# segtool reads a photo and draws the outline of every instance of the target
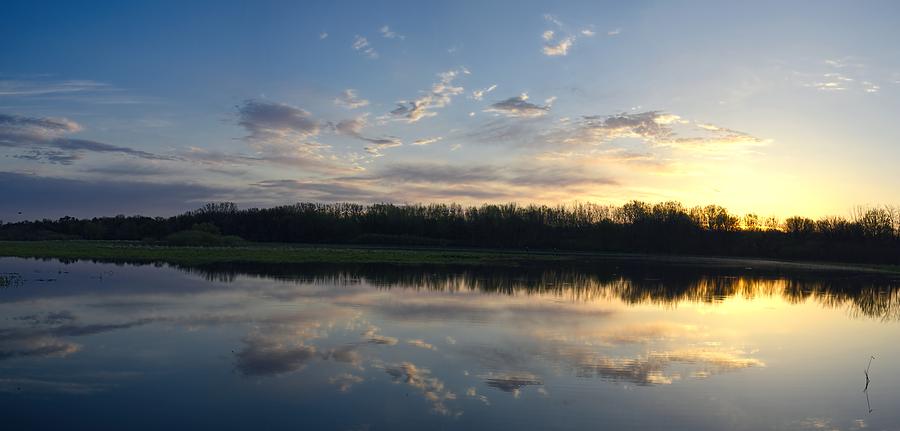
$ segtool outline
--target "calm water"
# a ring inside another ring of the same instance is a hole
[[[900,281],[856,276],[767,274],[755,271],[696,270],[630,265],[572,269],[508,269],[336,267],[241,267],[192,269],[1,258],[0,269],[10,283],[0,289],[0,400],[4,429],[122,429],[157,428],[394,430],[401,429],[786,429],[900,429]],[[868,390],[863,372],[873,354]]]

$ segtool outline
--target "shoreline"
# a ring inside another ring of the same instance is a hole
[[[594,263],[628,262],[690,267],[712,267],[721,269],[831,272],[900,275],[900,267],[896,266],[833,262],[812,262],[786,261],[762,258],[586,252],[546,250],[528,250],[386,246],[312,244],[250,243],[238,246],[218,247],[169,246],[123,241],[86,241],[64,240],[60,241],[0,241],[0,257],[45,258],[106,261],[110,262],[163,263],[192,265],[235,263],[295,264],[299,263],[421,265],[484,265],[513,267],[536,264],[587,265]]]

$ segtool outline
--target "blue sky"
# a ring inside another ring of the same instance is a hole
[[[0,192],[7,197],[0,220],[123,213],[170,214],[214,200],[232,200],[243,206],[267,206],[300,201],[485,202],[558,203],[680,200],[688,205],[718,203],[737,211],[784,216],[844,214],[857,204],[896,204],[900,197],[898,129],[900,78],[900,5],[890,2],[789,2],[722,4],[718,2],[91,2],[6,2],[0,15],[0,36],[5,41],[0,65]]]

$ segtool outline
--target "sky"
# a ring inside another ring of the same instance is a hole
[[[198,1],[68,2],[5,1],[0,24],[0,221],[123,214],[172,215],[212,201],[232,201],[244,208],[307,202],[482,203],[560,204],[680,201],[688,206],[719,204],[738,214],[826,216],[847,215],[857,205],[900,204],[900,25],[900,2],[523,2],[519,1],[377,2]]]

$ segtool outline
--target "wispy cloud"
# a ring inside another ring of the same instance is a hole
[[[550,41],[543,46],[542,51],[545,55],[550,56],[563,56],[567,55],[569,50],[574,43],[576,37],[570,36],[558,40],[554,42]]]
[[[374,172],[348,179],[375,181],[385,184],[418,184],[469,185],[489,190],[491,183],[507,188],[526,187],[569,187],[591,185],[614,185],[618,183],[614,180],[596,173],[592,174],[565,166],[541,165],[521,165],[517,168],[483,164],[465,166],[435,163],[393,163],[380,168]]]
[[[586,37],[591,37],[596,34],[589,28],[583,29],[579,31],[572,30],[555,16],[550,14],[545,14],[544,19],[554,26],[555,30],[551,29],[545,30],[541,35],[543,42],[542,53],[547,56],[567,56],[579,35]]]
[[[368,114],[364,114],[354,118],[341,121],[335,125],[335,130],[340,133],[349,136],[368,142],[370,145],[365,147],[366,152],[374,156],[379,157],[383,155],[382,150],[389,148],[401,146],[402,142],[398,138],[390,136],[379,138],[375,138],[367,137],[362,134],[362,130],[366,127]]]
[[[447,105],[451,102],[452,97],[463,93],[464,88],[453,84],[454,80],[460,75],[469,73],[467,69],[463,68],[459,68],[438,74],[439,81],[433,84],[430,90],[426,91],[423,95],[413,100],[405,100],[397,102],[398,107],[390,112],[391,116],[413,123],[425,118],[437,115],[432,109],[441,108]]]
[[[432,376],[430,370],[418,367],[410,362],[403,362],[399,364],[389,365],[384,367],[385,372],[393,378],[398,383],[402,383],[422,393],[423,397],[431,404],[433,412],[444,415],[451,415],[455,413],[445,405],[445,400],[452,400],[456,398],[455,394],[446,389],[444,382],[439,379]]]
[[[818,67],[821,72],[795,72],[795,76],[799,78],[802,86],[828,93],[857,93],[861,92],[869,94],[878,93],[882,87],[874,81],[866,65],[850,57],[835,59],[825,59]]]
[[[607,187],[618,187],[617,181],[594,168],[590,170],[567,162],[552,161],[545,163],[524,163],[512,165],[421,163],[391,163],[365,171],[338,177],[295,180],[286,179],[257,182],[256,186],[286,197],[300,195],[323,201],[402,202],[429,201],[516,200],[526,198],[530,200],[562,200]]]
[[[0,77],[0,100],[7,99],[14,100],[25,99],[48,100],[61,100],[98,105],[131,105],[148,103],[156,99],[135,95],[111,84],[90,80],[64,80],[41,77],[20,78],[14,79]]]
[[[544,14],[544,19],[549,22],[561,28],[565,25],[555,16],[551,14]]]
[[[348,373],[343,373],[336,376],[329,378],[329,383],[338,386],[339,391],[345,393],[350,391],[353,385],[363,382],[365,380],[361,377]]]
[[[126,147],[114,145],[92,140],[67,137],[67,135],[81,131],[82,126],[71,120],[64,118],[30,117],[4,114],[0,114],[0,147],[28,150],[28,153],[17,155],[19,159],[36,160],[45,160],[53,163],[68,164],[81,158],[80,153],[86,152],[119,154],[154,160],[168,160],[172,158]]]
[[[494,84],[490,86],[482,89],[477,89],[472,91],[471,98],[474,100],[479,101],[483,99],[484,95],[489,93],[496,89],[498,85]]]
[[[433,138],[425,138],[416,140],[411,144],[413,145],[420,146],[424,146],[433,144],[443,139],[441,138],[443,137],[435,137]]]
[[[389,25],[383,25],[379,30],[383,38],[392,39],[396,39],[405,40],[405,36],[398,34],[390,29]]]
[[[334,101],[335,104],[344,107],[348,109],[354,109],[366,106],[369,104],[369,101],[360,97],[356,94],[356,90],[352,89],[345,89]]]
[[[31,80],[18,80],[2,79],[0,82],[0,97],[5,96],[29,96],[52,95],[93,92],[113,88],[109,84],[88,80],[37,81]]]
[[[359,35],[355,35],[353,44],[351,45],[354,50],[360,52],[366,56],[371,59],[377,59],[379,56],[378,52],[371,45],[367,38],[363,37]]]
[[[706,123],[688,120],[676,115],[659,111],[648,111],[637,113],[625,113],[603,116],[585,116],[579,121],[564,125],[555,132],[547,135],[545,142],[558,144],[571,149],[579,145],[605,145],[617,140],[626,138],[639,139],[653,147],[666,147],[699,152],[732,152],[737,149],[766,145],[770,141],[742,132]]]
[[[437,350],[437,347],[432,344],[425,341],[421,339],[410,339],[406,341],[410,345],[429,350]]]

